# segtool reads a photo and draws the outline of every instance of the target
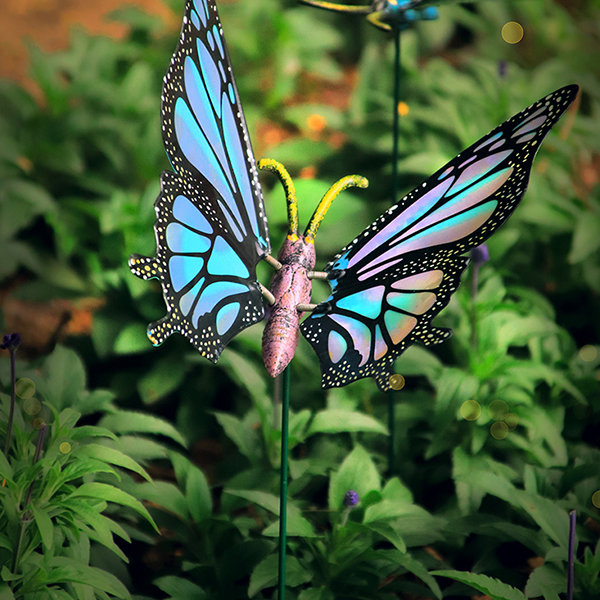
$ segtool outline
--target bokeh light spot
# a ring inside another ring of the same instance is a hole
[[[503,422],[497,422],[492,424],[490,428],[490,433],[494,439],[498,440],[502,440],[506,438],[509,432],[509,429],[507,424]]]
[[[400,103],[399,101],[397,108],[399,116],[403,117],[408,115],[410,111],[410,108],[408,104],[402,101]]]
[[[578,355],[581,360],[585,362],[593,362],[597,360],[598,356],[598,350],[596,346],[590,345],[585,345],[579,350]]]
[[[593,506],[599,509],[600,509],[600,490],[596,490],[592,495],[592,498],[591,498]]]
[[[405,378],[400,374],[392,374],[389,379],[389,384],[392,389],[398,391],[402,389],[405,385]]]
[[[489,404],[489,409],[490,413],[493,418],[499,420],[503,419],[509,412],[509,407],[504,401],[500,400],[495,400]]]
[[[509,413],[504,417],[504,421],[508,426],[510,429],[514,429],[518,426],[519,419],[518,415],[517,415],[513,413]]]
[[[59,446],[59,451],[63,454],[67,454],[71,451],[72,447],[70,443],[66,441],[63,441]]]
[[[502,28],[501,33],[502,39],[506,42],[510,44],[515,44],[521,41],[523,37],[524,33],[523,27],[519,23],[514,21],[506,22]]]
[[[28,398],[24,401],[23,408],[24,412],[29,415],[32,416],[39,414],[42,408],[41,402],[37,398],[33,397],[32,398]]]
[[[25,400],[26,399],[33,397],[36,391],[36,386],[34,382],[30,378],[24,377],[17,380],[15,390],[18,397]]]
[[[33,420],[32,424],[35,429],[40,429],[41,427],[45,425],[45,421],[42,418],[38,417]]]
[[[307,125],[310,130],[316,132],[321,132],[326,126],[326,118],[319,114],[315,113],[307,117]]]
[[[478,419],[481,414],[481,406],[477,401],[473,400],[468,400],[463,403],[460,408],[460,413],[463,418],[468,421],[473,421]]]

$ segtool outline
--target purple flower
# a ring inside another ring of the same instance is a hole
[[[7,349],[12,351],[16,350],[21,343],[21,336],[17,333],[8,334],[4,335],[2,342],[0,345],[0,349]]]
[[[476,265],[479,266],[483,264],[488,261],[490,257],[488,248],[486,244],[482,244],[471,251],[471,258]]]
[[[506,61],[502,59],[498,62],[498,74],[501,79],[505,79],[507,74],[507,70],[508,66]]]
[[[344,497],[343,503],[345,507],[349,508],[354,506],[358,504],[359,500],[359,496],[357,492],[353,490],[348,490]]]

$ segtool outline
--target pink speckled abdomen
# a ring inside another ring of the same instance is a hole
[[[315,264],[315,251],[313,243],[305,242],[302,238],[292,241],[287,237],[277,257],[283,267],[274,274],[271,285],[270,290],[275,298],[275,304],[271,307],[263,335],[262,347],[265,366],[269,374],[274,377],[280,374],[292,359],[298,344],[300,334],[299,325],[301,314],[297,309],[297,305],[310,303],[312,284],[307,275],[307,271],[312,270]]]

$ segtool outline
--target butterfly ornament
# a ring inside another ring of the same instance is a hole
[[[256,164],[214,0],[187,0],[180,40],[164,79],[161,108],[163,141],[173,169],[163,173],[155,210],[156,257],[130,256],[129,265],[135,276],[160,281],[167,309],[166,316],[148,326],[148,337],[155,346],[177,331],[185,336],[205,358],[215,362],[228,342],[243,329],[268,317],[263,338],[263,353],[267,371],[275,377],[292,359],[301,331],[318,355],[324,388],[343,386],[360,378],[373,377],[382,391],[394,385],[393,361],[415,341],[429,346],[447,339],[451,331],[434,327],[430,321],[447,305],[469,260],[461,255],[485,241],[510,216],[525,192],[533,160],[543,138],[575,98],[579,87],[572,85],[559,89],[512,117],[453,159],[389,209],[337,254],[322,272],[315,272],[315,234],[334,197],[350,186],[366,187],[367,181],[356,174],[342,178],[324,195],[303,234],[299,235],[297,203],[293,183],[282,165],[272,160],[261,160],[257,166],[276,172],[286,190],[289,230],[277,259],[271,255],[267,223]],[[311,304],[310,293],[313,278],[327,279],[332,293],[323,303]],[[263,259],[276,268],[270,291],[257,281],[256,266]],[[300,323],[303,311],[310,314]]]
[[[331,11],[344,13],[365,15],[367,20],[377,28],[388,31],[395,30],[405,30],[419,20],[436,20],[439,15],[437,8],[431,4],[439,4],[441,0],[434,1],[430,0],[374,0],[369,6],[359,5],[349,5],[336,3],[323,0],[298,0],[303,4]]]

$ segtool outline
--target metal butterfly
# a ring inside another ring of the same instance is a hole
[[[130,256],[129,265],[135,276],[160,280],[168,315],[148,326],[148,337],[157,346],[176,331],[186,336],[202,355],[214,362],[232,337],[269,314],[263,337],[263,355],[268,372],[274,377],[284,369],[294,354],[301,331],[313,347],[320,361],[323,388],[339,387],[363,377],[374,377],[380,389],[390,390],[393,362],[411,343],[436,344],[448,338],[451,331],[431,326],[431,321],[448,302],[468,261],[462,254],[483,242],[507,219],[525,193],[534,156],[543,138],[574,99],[579,88],[573,84],[546,96],[484,136],[394,205],[341,251],[322,273],[313,271],[315,263],[314,235],[335,196],[350,186],[367,187],[367,180],[354,174],[338,180],[322,198],[303,234],[299,235],[297,204],[293,182],[281,164],[266,158],[257,166],[277,172],[286,190],[289,230],[277,259],[272,258],[264,206],[251,145],[214,0],[187,0],[180,40],[164,80],[161,111],[163,139],[173,170],[162,174],[160,194],[155,204],[157,257]],[[312,278],[328,279],[332,289],[329,299],[317,305],[310,303]],[[276,268],[270,291],[257,281],[256,265],[264,259]],[[300,324],[303,311],[312,313]]]
[[[370,5],[350,5],[331,2],[324,0],[298,0],[303,4],[331,11],[364,15],[369,22],[378,28],[386,31],[407,29],[416,22],[422,20],[436,20],[439,15],[437,8],[431,5],[456,0],[373,0]]]

